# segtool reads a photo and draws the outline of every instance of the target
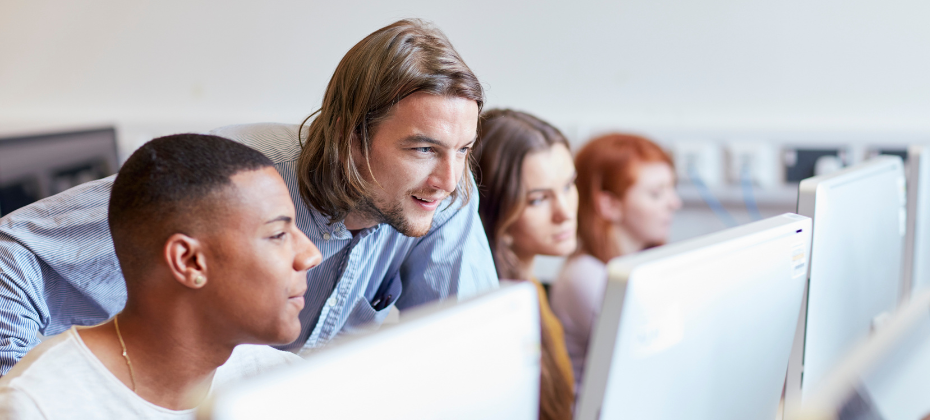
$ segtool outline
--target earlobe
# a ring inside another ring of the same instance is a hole
[[[622,219],[622,202],[612,193],[604,190],[596,192],[594,199],[596,211],[601,218],[613,223],[619,223]]]
[[[203,246],[200,241],[183,234],[177,233],[168,238],[165,244],[165,257],[169,269],[176,281],[186,287],[197,289],[204,287],[207,283],[206,270],[206,258],[203,251]]]

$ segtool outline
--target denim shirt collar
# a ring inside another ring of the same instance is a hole
[[[311,206],[307,206],[314,226],[313,239],[328,240],[332,239],[343,240],[350,240],[354,237],[351,232],[345,227],[344,220],[329,223],[329,218]],[[375,226],[363,229],[359,232],[359,236],[363,238],[380,229],[383,223],[380,223]]]

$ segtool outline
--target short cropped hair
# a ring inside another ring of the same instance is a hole
[[[445,35],[436,27],[422,20],[409,19],[398,21],[374,32],[351,48],[338,65],[326,90],[321,108],[310,116],[318,114],[310,124],[305,137],[299,134],[303,143],[297,169],[300,193],[307,205],[327,216],[331,222],[340,221],[370,195],[371,184],[363,178],[360,171],[368,170],[372,136],[379,124],[390,116],[394,106],[404,98],[416,92],[469,99],[476,102],[480,112],[485,101],[483,88],[477,78],[459,55]],[[454,199],[461,194],[467,204],[472,185],[467,166],[462,181],[452,194]],[[354,145],[361,150],[364,162],[355,162],[351,155]],[[309,116],[300,127],[302,133]]]
[[[193,234],[215,216],[209,209],[215,201],[222,198],[220,193],[232,184],[231,177],[240,172],[257,170],[273,166],[273,162],[261,153],[249,147],[218,136],[194,134],[178,134],[154,139],[146,143],[132,154],[120,169],[113,184],[108,209],[108,221],[116,253],[125,277],[149,266],[148,256],[154,247],[163,245],[166,239],[176,233]]]

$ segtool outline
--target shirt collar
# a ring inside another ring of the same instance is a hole
[[[308,206],[308,210],[311,216],[312,222],[321,239],[327,239],[324,235],[328,235],[330,239],[336,239],[345,240],[352,239],[352,235],[346,227],[343,220],[329,224],[329,218],[312,207]],[[363,229],[359,232],[359,236],[363,238],[380,229],[383,224],[383,222],[372,227]]]

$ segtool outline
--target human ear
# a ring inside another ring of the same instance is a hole
[[[622,201],[614,194],[610,192],[601,190],[595,193],[594,199],[595,209],[600,217],[612,223],[619,223],[622,219],[623,214],[622,209]]]
[[[164,255],[169,269],[176,281],[186,287],[194,289],[199,289],[205,286],[207,282],[206,268],[206,260],[202,242],[183,234],[177,233],[170,236],[167,240],[164,247]]]
[[[513,236],[509,233],[503,233],[505,234],[501,235],[500,241],[502,242],[504,246],[508,247],[508,248],[512,246],[514,241]]]

